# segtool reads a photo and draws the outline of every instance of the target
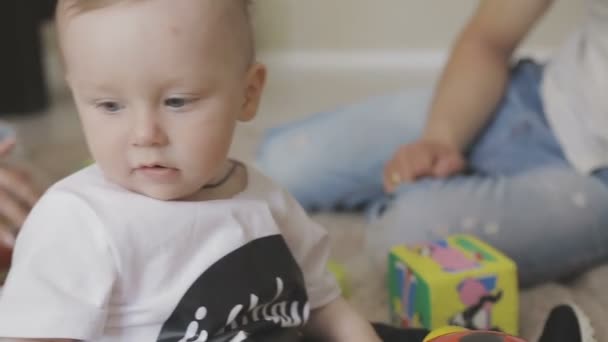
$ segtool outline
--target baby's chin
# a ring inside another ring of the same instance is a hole
[[[104,172],[105,177],[109,182],[113,183],[130,192],[161,201],[186,201],[201,189],[202,185],[198,186],[197,182],[192,180],[186,179],[182,175],[178,175],[166,181],[157,181],[149,179],[133,173],[129,174],[113,174],[109,172]]]
[[[189,189],[191,187],[178,186],[171,184],[144,184],[146,185],[138,184],[122,184],[123,187],[132,192],[154,199],[162,201],[175,201],[186,200],[191,197],[196,190]]]

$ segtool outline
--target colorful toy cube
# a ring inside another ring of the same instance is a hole
[[[488,330],[496,330],[514,335],[518,335],[518,287],[516,267],[515,263],[498,251],[487,244],[471,236],[463,235],[455,235],[439,241],[412,246],[397,246],[391,252],[389,258],[389,287],[391,316],[394,324],[404,327],[422,327],[432,330],[448,325],[456,325],[471,329]]]

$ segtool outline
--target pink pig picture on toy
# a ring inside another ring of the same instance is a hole
[[[452,273],[457,272],[462,272],[480,267],[478,261],[483,259],[482,255],[477,255],[477,260],[472,259],[460,250],[449,245],[447,241],[443,240],[438,241],[418,246],[417,249],[420,255],[431,258],[433,260],[442,267],[443,271]]]
[[[492,292],[496,286],[496,277],[487,277],[483,278],[468,278],[462,281],[458,287],[458,291],[460,300],[467,308],[450,319],[449,324],[463,327],[474,330],[489,330],[500,331],[500,328],[491,326],[493,306],[502,298],[503,293],[500,289]]]

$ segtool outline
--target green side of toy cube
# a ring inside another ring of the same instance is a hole
[[[400,258],[397,254],[391,253],[389,256],[388,281],[390,316],[393,324],[400,327],[420,327],[429,328],[432,324],[431,295],[430,289],[425,279],[416,272],[407,266],[406,262]]]

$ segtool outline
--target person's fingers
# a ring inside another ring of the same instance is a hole
[[[0,191],[0,214],[4,219],[6,225],[13,231],[18,230],[23,224],[29,212],[29,209],[27,209],[17,200],[9,193],[5,191]]]
[[[7,138],[0,142],[0,157],[3,157],[7,155],[12,151],[14,147],[16,142],[14,138]]]
[[[392,194],[400,185],[412,182],[415,178],[412,161],[411,162],[412,155],[411,150],[407,146],[401,148],[396,154],[394,158],[388,163],[385,169],[384,176],[385,191]]]
[[[464,170],[466,166],[466,162],[463,157],[463,156],[456,152],[451,153],[447,154],[440,157],[439,158],[434,168],[433,173],[435,177],[441,178],[445,178],[460,172]]]
[[[399,175],[401,179],[401,183],[412,183],[415,179],[413,158],[412,154],[407,154],[403,153],[396,159],[395,170]]]
[[[15,234],[5,222],[0,221],[0,244],[6,247],[12,248],[15,244]]]
[[[390,161],[385,166],[383,177],[383,183],[386,192],[391,193],[395,191],[400,185],[410,183],[425,177],[435,177],[444,178],[459,172],[465,168],[466,163],[460,152],[449,147],[429,142],[420,141],[416,143],[401,146]]]
[[[25,171],[4,167],[0,167],[0,188],[12,194],[18,199],[31,207],[36,203],[40,196],[40,192],[35,188],[29,175]]]
[[[411,154],[409,158],[411,163],[411,169],[413,180],[427,176],[431,175],[432,173],[436,158],[436,154],[434,150],[426,146],[421,146],[417,149],[412,149]]]
[[[384,169],[383,178],[383,183],[385,192],[392,193],[397,184],[399,184],[401,181],[400,175],[394,171],[393,163],[393,159],[386,164]]]
[[[396,155],[394,159],[389,162],[386,167],[384,173],[384,177],[385,191],[388,193],[392,193],[402,184],[408,182],[410,177],[408,171],[404,165],[404,161],[400,155]]]

